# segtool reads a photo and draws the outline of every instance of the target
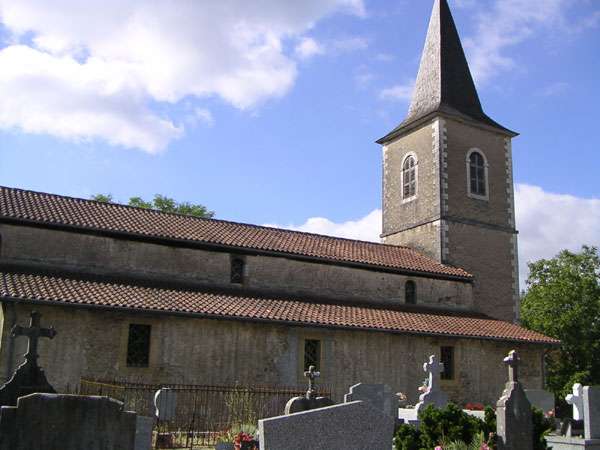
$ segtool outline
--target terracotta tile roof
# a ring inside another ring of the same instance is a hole
[[[0,299],[56,303],[68,305],[83,305],[200,315],[210,318],[220,318],[304,324],[308,325],[385,331],[412,334],[424,334],[546,344],[557,344],[559,341],[509,323],[496,320],[479,315],[470,316],[461,314],[421,312],[350,305],[318,303],[297,299],[273,298],[218,292],[172,289],[59,276],[13,272],[0,272]]]
[[[414,272],[469,280],[473,277],[462,269],[443,265],[409,248],[319,235],[281,229],[210,219],[204,219],[125,206],[4,187],[0,187],[0,219],[8,219],[107,232],[133,234],[141,237],[165,239],[241,248],[258,251],[296,255],[343,263],[359,263],[393,270]]]

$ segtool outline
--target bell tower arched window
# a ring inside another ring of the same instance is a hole
[[[488,166],[487,161],[483,153],[477,149],[473,149],[468,152],[467,157],[468,190],[469,196],[480,199],[484,199],[487,200],[489,196],[488,181]]]
[[[417,295],[416,288],[416,284],[414,281],[410,280],[405,283],[405,303],[408,304],[416,304],[417,299],[416,296]]]
[[[418,173],[417,160],[415,155],[412,153],[405,157],[402,167],[402,197],[403,201],[408,201],[416,198],[417,194],[417,179]]]

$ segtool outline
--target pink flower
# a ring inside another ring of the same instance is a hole
[[[442,450],[444,449],[440,446],[436,446],[434,450]]]

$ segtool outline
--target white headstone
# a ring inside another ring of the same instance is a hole
[[[154,398],[155,414],[158,419],[162,421],[169,421],[174,419],[176,410],[177,402],[177,392],[169,388],[162,388],[155,392]]]
[[[573,406],[573,420],[584,420],[583,409],[583,386],[579,383],[573,384],[573,394],[567,395],[565,399],[567,403]]]
[[[438,408],[444,408],[448,403],[448,396],[440,389],[440,374],[444,371],[443,364],[438,362],[435,355],[431,355],[428,362],[424,363],[423,368],[426,373],[428,373],[428,384],[426,392],[420,395],[419,402],[416,406],[417,413],[424,407],[427,405],[432,404]]]

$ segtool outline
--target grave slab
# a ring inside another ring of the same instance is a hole
[[[600,439],[595,439],[591,440],[575,437],[551,435],[546,436],[547,445],[553,450],[600,450]]]
[[[370,403],[361,401],[347,403],[266,419],[259,420],[260,450],[389,450],[392,446],[394,426],[394,418],[374,408]]]

